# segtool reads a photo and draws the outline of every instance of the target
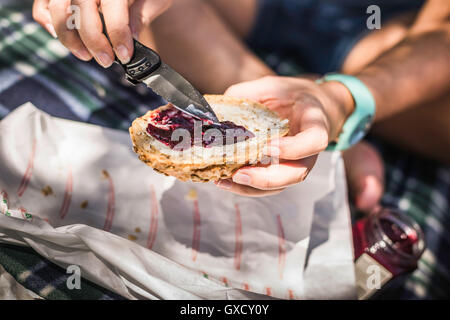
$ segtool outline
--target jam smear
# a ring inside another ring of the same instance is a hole
[[[230,121],[225,121],[215,125],[212,121],[204,119],[199,120],[177,109],[172,104],[170,107],[153,114],[147,126],[147,133],[174,150],[175,146],[180,151],[190,148],[194,145],[194,137],[201,140],[201,145],[205,148],[211,147],[214,143],[215,146],[220,145],[232,144],[249,139],[254,137],[255,135],[244,127],[237,125]],[[184,129],[188,131],[190,135],[190,145],[183,141],[182,138],[172,137],[172,135],[176,129]],[[195,137],[194,134],[196,122],[201,122],[201,137]],[[195,145],[200,145],[200,141],[195,141]],[[216,131],[207,132],[211,129],[216,129]],[[220,132],[221,136],[218,134]]]

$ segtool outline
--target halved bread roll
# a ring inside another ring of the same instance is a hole
[[[259,163],[263,158],[263,150],[269,139],[285,136],[289,132],[288,120],[282,120],[273,112],[263,105],[252,101],[217,95],[206,95],[206,99],[213,109],[220,121],[230,121],[239,126],[243,127],[253,134],[245,139],[232,140],[233,143],[205,146],[197,143],[181,151],[157,139],[147,131],[149,123],[153,123],[156,114],[174,106],[169,105],[150,111],[143,116],[134,120],[129,130],[133,144],[134,151],[138,154],[140,159],[155,170],[166,175],[175,177],[183,181],[206,182],[230,178],[235,171],[244,166]]]

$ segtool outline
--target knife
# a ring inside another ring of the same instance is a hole
[[[154,51],[136,40],[134,40],[134,53],[129,63],[123,65],[117,58],[115,62],[122,66],[125,72],[127,80],[133,84],[143,83],[167,101],[171,103],[178,109],[196,118],[209,120],[216,124],[220,124],[216,115],[201,93],[190,83],[183,77],[162,61],[159,55]]]

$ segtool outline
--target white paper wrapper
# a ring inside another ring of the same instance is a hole
[[[132,151],[129,135],[124,132],[53,118],[28,104],[19,108],[0,123],[0,241],[30,246],[45,257],[61,266],[78,265],[82,271],[82,276],[127,298],[172,299],[247,299],[270,297],[292,299],[317,298],[355,298],[354,275],[350,225],[342,160],[337,153],[323,153],[306,182],[287,189],[279,195],[256,199],[237,196],[219,189],[213,184],[184,183],[156,173],[138,160]]]

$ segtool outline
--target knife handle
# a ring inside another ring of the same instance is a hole
[[[161,66],[161,58],[156,52],[149,48],[145,46],[136,40],[134,40],[134,53],[129,63],[123,64],[116,59],[116,62],[122,66],[125,71],[127,80],[136,85],[141,82],[141,80],[145,78],[152,73]]]

